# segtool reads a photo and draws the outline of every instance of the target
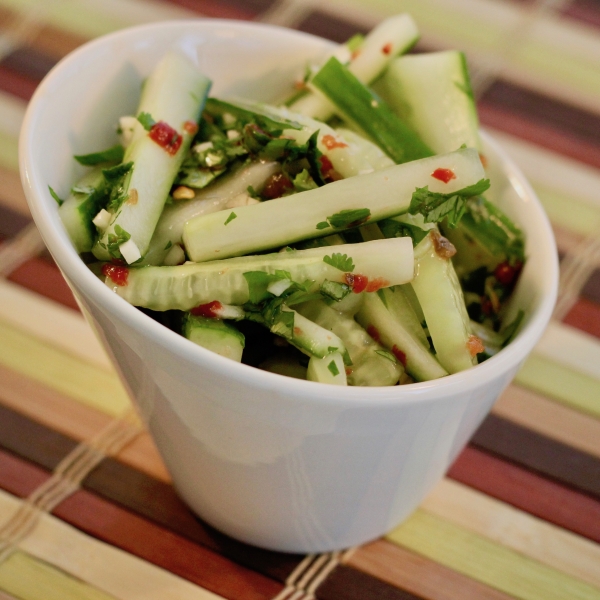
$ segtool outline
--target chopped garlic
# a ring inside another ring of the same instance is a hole
[[[227,125],[231,125],[235,123],[236,121],[236,117],[229,113],[224,113],[222,116],[223,122]]]
[[[218,318],[225,319],[242,319],[245,315],[244,311],[240,306],[230,305],[222,305],[222,307],[216,311],[218,314]]]
[[[267,287],[267,291],[275,296],[279,297],[283,292],[289,288],[293,284],[288,278],[284,279],[278,280],[272,283]]]
[[[212,148],[213,148],[213,143],[209,141],[207,141],[197,144],[193,147],[194,152],[199,153],[201,153]]]
[[[141,254],[137,246],[133,240],[129,238],[129,240],[120,245],[119,248],[121,254],[127,263],[130,264],[136,261],[141,258]]]
[[[207,166],[210,167],[217,165],[219,165],[222,161],[222,157],[218,154],[210,153],[206,155],[205,161]]]
[[[126,148],[130,144],[132,140],[136,124],[138,123],[137,118],[133,116],[122,116],[119,120],[120,138],[120,142],[122,146]]]
[[[240,132],[232,129],[227,131],[227,138],[230,140],[236,139],[240,137]]]
[[[101,231],[103,231],[107,228],[110,223],[112,217],[111,213],[104,209],[101,209],[92,221],[97,228]]]

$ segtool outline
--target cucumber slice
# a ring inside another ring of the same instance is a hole
[[[187,315],[184,325],[184,336],[191,341],[220,355],[238,362],[241,362],[245,339],[243,334],[230,324],[218,319],[213,319],[197,316]]]
[[[102,207],[106,200],[106,182],[102,172],[102,166],[94,168],[78,181],[67,198],[59,208],[59,215],[78,253],[89,252],[92,248],[97,236],[97,230],[92,221]],[[72,191],[78,189],[88,191],[80,192]]]
[[[415,188],[427,186],[431,192],[451,193],[475,184],[485,177],[478,153],[473,149],[462,149],[445,155],[430,157],[328,184],[322,187],[272,201],[192,218],[184,226],[183,240],[189,257],[196,262],[239,255],[283,246],[302,240],[331,234],[357,225],[356,221],[343,220],[338,226],[334,217],[353,214],[345,211],[358,211],[372,223],[407,211]],[[439,168],[452,170],[456,178],[445,183],[431,176]]]
[[[243,273],[253,271],[263,271],[274,275],[276,271],[287,271],[294,282],[314,281],[315,291],[326,280],[344,283],[346,273],[324,261],[335,252],[351,258],[355,267],[354,273],[360,274],[372,281],[394,285],[409,282],[414,274],[414,255],[410,238],[396,238],[357,244],[287,251],[265,255],[249,256],[197,264],[190,263],[171,267],[157,267],[151,266],[128,269],[125,285],[117,285],[108,276],[105,283],[131,304],[161,311],[171,309],[186,310],[215,300],[225,304],[241,305],[249,300],[249,288]],[[389,260],[392,255],[396,260]]]
[[[397,360],[378,343],[349,315],[341,312],[321,301],[312,301],[299,306],[298,311],[312,321],[333,332],[341,338],[352,360],[352,364],[347,376],[349,385],[357,386],[386,386],[395,385],[403,373],[403,368]]]
[[[402,56],[391,61],[385,73],[374,86],[375,90],[409,126],[417,132],[425,143],[436,153],[447,153],[464,145],[480,149],[479,126],[477,113],[464,53],[456,51],[444,51]]]
[[[441,366],[429,349],[429,345],[418,320],[408,301],[398,287],[392,293],[391,289],[383,290],[378,294],[366,293],[363,306],[356,316],[358,323],[375,339],[392,352],[405,368],[407,373],[417,381],[426,381],[441,378],[449,373]]]
[[[346,386],[347,382],[345,367],[342,356],[339,352],[334,352],[322,358],[311,357],[306,374],[308,380],[328,384]]]
[[[466,309],[462,290],[451,260],[437,255],[430,233],[421,241],[415,250],[416,274],[414,279],[411,283],[422,308],[439,363],[451,374],[470,368],[476,364],[476,357],[472,356],[469,347],[471,332],[469,318]]]
[[[358,49],[353,55],[348,66],[349,71],[364,84],[369,84],[380,76],[393,58],[407,51],[415,44],[419,37],[418,29],[413,19],[408,14],[402,13],[385,19],[369,32]],[[291,105],[292,110],[323,121],[327,120],[334,114],[334,107],[322,94],[310,93],[302,97]]]
[[[198,120],[211,83],[188,59],[172,51],[162,59],[145,83],[137,114],[147,113],[157,124],[164,122],[182,136],[181,146],[172,154],[153,140],[140,123],[136,124],[132,142],[126,149],[123,164],[133,162],[132,170],[125,180],[122,195],[127,198],[116,212],[110,225],[93,250],[97,258],[108,261],[111,257],[108,247],[110,236],[115,236],[115,230],[126,232],[143,257],[146,252],[155,228],[174,180],[194,134],[193,127],[186,127],[186,123],[196,124]]]

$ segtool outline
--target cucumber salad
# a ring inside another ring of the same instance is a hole
[[[144,83],[136,114],[120,117],[113,147],[74,157],[88,169],[64,201],[50,188],[72,242],[89,268],[119,296],[192,342],[231,359],[280,374],[336,385],[387,386],[432,380],[468,369],[502,349],[513,338],[522,314],[508,324],[502,316],[525,259],[522,230],[484,196],[489,187],[479,136],[478,120],[464,55],[459,50],[407,55],[420,35],[411,17],[403,13],[383,21],[366,36],[356,36],[290,83],[290,96],[273,106],[241,98],[209,97],[211,82],[186,58],[175,52],[165,55]]]

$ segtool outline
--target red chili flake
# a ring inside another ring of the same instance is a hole
[[[102,266],[102,274],[110,279],[114,284],[122,287],[128,285],[128,277],[129,269],[123,266],[107,263]]]
[[[406,367],[406,354],[395,345],[392,348],[392,352],[399,362],[405,367]]]
[[[343,148],[348,147],[348,144],[338,140],[332,134],[327,134],[322,137],[322,141],[326,148],[330,150],[337,148]]]
[[[198,125],[194,122],[189,120],[184,122],[183,128],[187,133],[191,135],[195,135],[196,134],[198,130]]]
[[[448,259],[455,255],[457,251],[455,247],[448,239],[443,236],[436,230],[432,230],[430,234],[434,247],[434,249],[437,255],[444,259]]]
[[[383,46],[381,50],[383,54],[388,55],[392,53],[393,47],[392,43],[388,42]]]
[[[320,167],[321,173],[325,181],[328,182],[336,181],[342,179],[342,177],[333,167],[333,165],[328,157],[322,154],[319,159],[320,163]]]
[[[265,184],[261,195],[266,199],[274,199],[282,197],[286,192],[293,189],[293,184],[289,177],[283,173],[276,173],[269,177]]]
[[[366,330],[369,336],[373,338],[375,341],[379,342],[380,340],[380,334],[377,328],[373,325],[369,325]]]
[[[390,286],[390,282],[382,278],[374,278],[376,279],[370,280],[366,288],[366,292],[375,292],[383,288]]]
[[[481,309],[483,313],[487,316],[491,316],[494,312],[493,305],[491,301],[486,297],[482,296],[481,299]]]
[[[485,347],[481,339],[474,335],[470,335],[468,339],[466,344],[470,354],[473,357],[480,353],[485,352]]]
[[[511,265],[508,261],[504,261],[506,262],[501,263],[495,268],[494,273],[495,278],[497,279],[499,283],[507,287],[512,285],[521,269],[522,266],[521,263],[516,263],[515,265]]]
[[[149,132],[149,137],[171,155],[175,155],[181,146],[182,140],[182,136],[174,129],[169,125],[163,121],[159,121],[152,126]]]
[[[345,371],[347,376],[350,376],[353,372],[353,368],[351,367],[345,367]]]
[[[486,156],[480,153],[479,152],[479,157],[483,167],[486,168],[487,168],[488,164],[488,161]]]
[[[296,327],[293,328],[293,332],[295,336],[299,336],[302,335],[303,332],[301,328],[296,326]]]
[[[352,291],[355,293],[360,293],[366,289],[369,281],[367,276],[359,274],[345,273],[344,278],[346,284],[351,287]]]
[[[200,316],[208,318],[218,318],[219,314],[223,307],[221,303],[215,300],[215,301],[200,305],[190,310],[190,313],[195,316]]]
[[[447,183],[451,180],[456,178],[455,173],[450,169],[443,168],[435,169],[431,176],[445,183]]]

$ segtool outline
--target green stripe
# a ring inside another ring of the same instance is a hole
[[[537,354],[532,353],[514,379],[517,383],[558,401],[574,409],[591,415],[600,418],[600,381],[590,376],[567,367]]]
[[[491,18],[480,18],[466,10],[462,12],[454,5],[433,0],[403,0],[401,9],[411,14],[417,23],[421,31],[443,38],[446,45],[466,50],[468,55],[471,51],[497,53],[502,50],[507,34],[506,28]],[[542,76],[555,87],[567,87],[578,90],[587,96],[592,95],[600,96],[600,66],[596,57],[592,56],[585,57],[581,52],[576,55],[568,55],[564,46],[559,47],[551,44],[530,41],[521,47],[517,47],[510,51],[507,63],[517,66],[520,72],[527,68],[537,80]],[[399,7],[397,0],[347,0],[347,4],[353,4],[363,8],[368,7],[370,14],[377,13],[382,17],[398,13]]]
[[[133,24],[103,10],[101,2],[93,3],[82,0],[63,0],[59,2],[48,2],[42,14],[43,22],[83,38],[94,38]],[[0,0],[0,6],[18,13],[24,14],[30,11],[34,14],[39,11],[39,0]]]
[[[9,170],[18,171],[18,139],[5,132],[0,131],[0,166]]]
[[[452,523],[419,509],[406,521],[387,536],[388,540],[409,549],[470,577],[522,600],[600,600],[600,589],[583,582],[558,570],[540,563],[535,560]]]
[[[59,349],[39,340],[0,320],[0,364],[39,382],[48,387],[112,416],[117,416],[130,407],[130,401],[115,373],[91,365]]]
[[[600,210],[596,207],[558,190],[546,187],[542,184],[532,182],[533,187],[542,203],[551,221],[563,229],[585,236],[600,229]]]
[[[0,589],[22,600],[110,600],[115,597],[105,593],[78,579],[72,577],[60,570],[19,551],[17,551],[0,565]]]

